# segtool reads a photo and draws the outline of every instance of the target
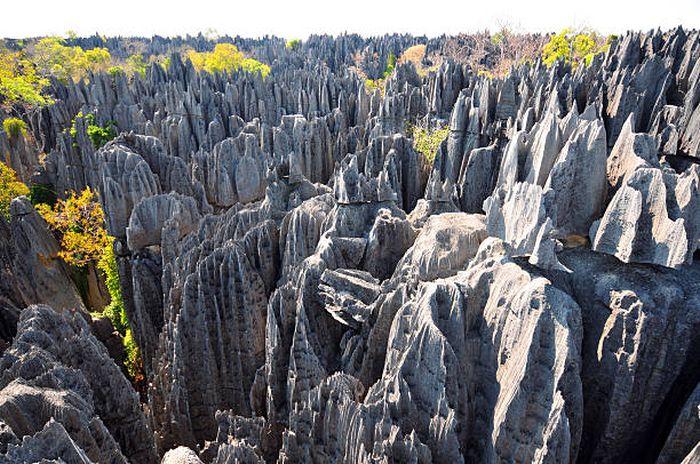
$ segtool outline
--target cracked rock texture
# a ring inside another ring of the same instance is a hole
[[[453,59],[432,60],[450,49],[449,37],[314,35],[293,50],[281,38],[224,38],[272,68],[268,77],[238,71],[226,74],[198,73],[186,57],[174,53],[165,67],[153,62],[143,77],[99,73],[80,83],[51,82],[56,103],[26,117],[32,142],[0,134],[0,149],[21,179],[48,185],[60,196],[89,187],[98,193],[115,250],[127,318],[143,361],[144,390],[137,393],[122,372],[123,351],[106,320],[91,321],[74,272],[57,257],[60,243],[26,197],[12,200],[8,217],[0,216],[0,463],[22,462],[212,464],[253,463],[660,463],[700,463],[700,264],[700,33],[681,29],[627,33],[586,66],[534,63],[515,65],[506,76],[489,79]],[[417,44],[426,44],[426,75],[409,62],[397,64],[381,90],[370,91],[364,77],[381,78],[390,58]],[[210,51],[214,43],[202,37],[137,39],[146,55],[169,54],[183,46]],[[79,111],[92,112],[99,123],[113,120],[119,135],[100,148],[92,146],[84,120],[64,132]],[[409,126],[449,128],[432,161],[414,147]],[[72,38],[83,47],[106,46],[115,57],[132,53],[125,38]]]

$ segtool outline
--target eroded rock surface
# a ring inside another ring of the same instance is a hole
[[[396,34],[373,38],[312,36],[295,49],[278,38],[228,38],[244,52],[272,66],[268,77],[241,71],[223,74],[198,73],[188,59],[174,53],[165,67],[153,62],[143,77],[98,73],[80,84],[52,82],[57,102],[27,119],[36,146],[0,135],[0,146],[21,178],[48,185],[61,197],[87,186],[98,192],[115,249],[127,318],[142,357],[147,390],[140,398],[112,360],[121,356],[104,322],[90,323],[71,269],[57,259],[58,241],[26,198],[15,199],[0,222],[0,462],[162,462],[168,464],[260,462],[565,463],[697,462],[699,450],[700,268],[694,262],[700,242],[700,32],[679,29],[622,35],[586,66],[518,64],[505,77],[489,79],[463,63],[444,58],[455,44],[446,36],[429,39]],[[380,79],[391,57],[418,43],[426,45],[425,74],[410,62],[399,62],[379,91],[364,79]],[[183,46],[205,51],[214,45],[202,37],[141,40],[146,54],[167,54]],[[409,126],[449,129],[431,160],[415,149]],[[72,120],[79,111],[91,112],[100,124],[113,120],[119,136],[98,149],[91,143],[85,119]],[[124,39],[110,38],[105,44],[117,57],[131,54]],[[104,46],[98,37],[76,40],[76,45]]]

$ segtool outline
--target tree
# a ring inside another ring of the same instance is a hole
[[[29,189],[25,184],[19,181],[14,170],[4,163],[0,162],[0,214],[6,218],[9,218],[9,207],[12,200],[13,199],[19,196],[29,194]]]
[[[593,31],[584,31],[574,32],[570,29],[566,29],[552,36],[547,44],[545,44],[542,50],[542,55],[543,61],[548,67],[560,60],[571,64],[575,67],[581,64],[588,66],[596,55],[607,51],[609,47],[609,40]]]
[[[94,193],[89,187],[79,194],[73,192],[67,200],[58,200],[53,207],[46,204],[37,204],[36,208],[52,229],[60,235],[61,250],[58,255],[68,264],[80,267],[92,262],[97,262],[102,255],[107,244],[111,244],[111,240],[104,227],[104,213]]]
[[[53,99],[44,92],[49,83],[48,79],[38,75],[35,67],[23,51],[11,51],[0,45],[0,104],[6,107],[11,107],[15,105],[21,105],[28,109],[45,106],[53,103]]]
[[[104,225],[104,213],[94,193],[88,188],[79,194],[73,191],[67,200],[58,200],[53,207],[45,204],[36,205],[37,209],[52,229],[59,234],[61,249],[59,256],[67,263],[81,268],[89,264],[96,264],[98,269],[104,274],[106,287],[110,296],[110,303],[96,316],[108,318],[117,332],[121,335],[127,358],[124,365],[132,379],[137,382],[143,380],[141,356],[130,329],[122,295],[117,262],[113,246],[114,238],[108,235]]]
[[[103,72],[108,70],[112,61],[109,51],[105,48],[96,48],[85,50],[78,46],[67,46],[61,37],[47,37],[40,40],[30,48],[31,58],[39,73],[45,77],[54,77],[64,82],[71,80],[77,81],[84,77],[90,72]]]
[[[543,48],[542,53],[543,61],[548,67],[560,60],[564,60],[566,62],[570,62],[571,56],[571,47],[567,36],[570,32],[567,28],[559,33],[552,36],[547,44]]]
[[[145,77],[148,64],[144,59],[141,54],[135,54],[128,57],[126,61],[126,68],[128,73],[132,75],[137,74],[142,75],[140,76]]]
[[[241,70],[251,73],[260,73],[264,79],[270,72],[269,66],[252,58],[247,58],[235,45],[228,43],[218,43],[212,52],[199,52],[192,50],[188,51],[187,56],[197,71],[203,70],[213,74],[223,72],[229,72]]]

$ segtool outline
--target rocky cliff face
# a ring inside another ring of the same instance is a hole
[[[48,157],[38,164],[36,146],[11,147],[17,171],[51,185],[60,194],[89,186],[98,192],[115,245],[128,320],[142,355],[148,389],[140,399],[110,356],[64,264],[57,259],[58,244],[27,198],[13,200],[10,218],[0,218],[0,461],[217,463],[252,462],[533,462],[580,463],[697,462],[700,437],[700,268],[696,260],[700,240],[700,33],[681,30],[626,34],[586,67],[521,65],[504,78],[488,79],[448,59],[423,78],[409,62],[396,67],[383,92],[371,92],[350,66],[358,52],[366,75],[378,78],[389,56],[425,39],[402,36],[375,38],[314,36],[294,51],[277,39],[237,40],[239,46],[272,65],[271,75],[198,73],[175,54],[166,70],[154,64],[143,77],[100,74],[78,84],[53,83],[58,102],[33,118],[31,130]],[[79,122],[73,135],[63,130],[79,110],[95,112],[99,121],[114,120],[121,135],[96,150]],[[450,131],[432,163],[414,149],[406,124],[446,124]],[[153,54],[168,50],[172,43],[156,37],[147,44]],[[122,41],[109,39],[113,53],[126,53]],[[203,38],[191,38],[194,49],[210,46]],[[445,46],[444,38],[428,41],[432,51]]]

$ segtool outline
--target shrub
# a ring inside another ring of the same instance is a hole
[[[416,150],[423,155],[428,162],[432,164],[435,158],[438,149],[441,143],[446,139],[449,134],[449,126],[438,127],[431,130],[415,126],[409,130],[413,139],[413,145]]]
[[[379,90],[383,96],[387,78],[392,74],[395,68],[397,60],[395,55],[391,51],[387,61],[387,66],[382,74],[382,78],[374,79],[365,79],[365,90],[370,94],[374,93],[375,90]]]
[[[129,375],[134,382],[137,383],[143,382],[144,378],[143,373],[143,366],[141,354],[137,344],[133,338],[133,334],[131,329],[127,329],[124,335],[123,342],[126,354],[125,366]]]
[[[110,319],[114,327],[120,334],[124,335],[128,327],[128,322],[124,308],[116,259],[113,247],[113,238],[109,236],[103,248],[102,254],[97,264],[98,268],[102,271],[105,277],[105,282],[110,298],[110,302],[103,310],[102,315]]]
[[[126,355],[125,366],[130,377],[137,382],[142,375],[142,364],[140,352],[137,345],[134,340],[132,332],[130,328],[122,296],[118,268],[113,246],[113,238],[108,236],[108,240],[105,244],[102,255],[98,263],[98,267],[104,275],[107,289],[110,296],[110,301],[99,316],[107,317],[111,322],[116,331],[121,334]]]
[[[370,94],[374,93],[375,90],[379,90],[384,95],[384,89],[385,79],[365,79],[365,87],[366,91]]]
[[[5,218],[9,218],[9,207],[12,200],[13,199],[19,196],[28,194],[29,190],[25,184],[19,181],[14,170],[0,161],[0,212]]]
[[[8,137],[15,139],[26,136],[27,131],[27,127],[26,123],[22,120],[18,118],[10,117],[3,120],[3,128]]]
[[[103,126],[97,124],[95,115],[91,113],[84,114],[80,111],[72,121],[70,132],[69,132],[72,137],[76,137],[77,133],[76,122],[77,119],[84,119],[87,123],[86,132],[96,150],[98,149],[117,136],[113,121],[109,121]]]
[[[395,68],[396,62],[397,60],[395,54],[391,51],[388,57],[387,64],[387,66],[383,74],[383,78],[385,78],[385,79],[390,76],[393,72]]]
[[[103,254],[106,245],[111,242],[104,227],[104,213],[93,192],[88,188],[79,194],[73,192],[67,200],[58,200],[52,207],[47,204],[38,204],[36,208],[52,229],[59,233],[61,249],[58,254],[66,263],[79,267],[83,266],[91,262],[97,262]]]
[[[199,52],[192,50],[188,51],[187,56],[197,71],[203,70],[213,74],[223,72],[229,72],[241,70],[251,73],[260,73],[264,79],[269,73],[270,66],[251,58],[246,58],[244,54],[234,45],[229,43],[218,43],[212,52]]]
[[[300,39],[292,39],[286,42],[286,48],[290,50],[299,50],[301,47],[302,43]]]

